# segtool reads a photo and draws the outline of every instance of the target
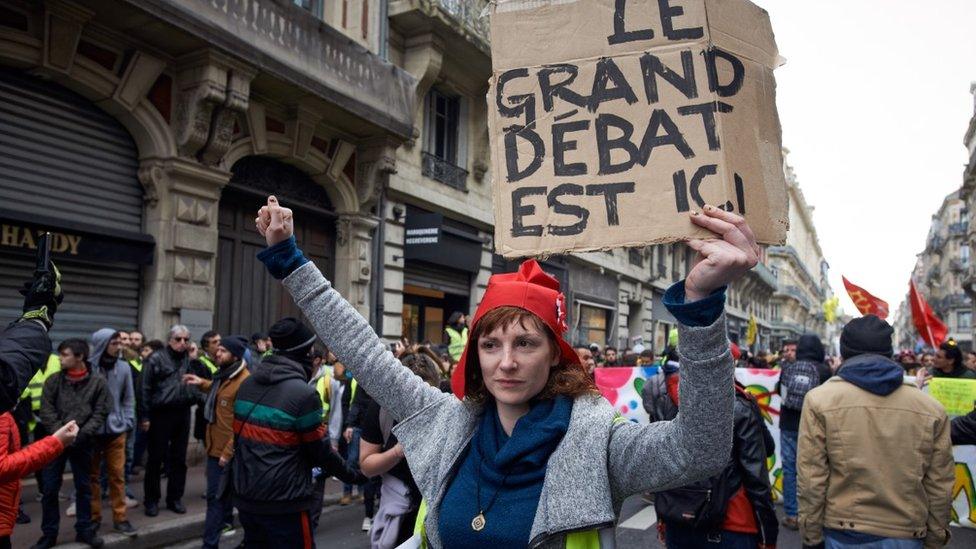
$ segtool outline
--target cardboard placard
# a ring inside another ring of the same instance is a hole
[[[493,74],[488,94],[489,128],[494,186],[496,252],[509,257],[647,245],[711,235],[691,224],[687,214],[709,203],[745,215],[761,243],[782,244],[788,227],[787,199],[772,69],[780,62],[767,13],[747,0],[498,0],[491,12]]]

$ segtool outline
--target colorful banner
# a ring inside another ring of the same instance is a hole
[[[955,416],[965,415],[973,411],[976,400],[976,380],[970,379],[942,378],[932,378],[927,386],[928,393],[945,407],[948,415]]]
[[[781,400],[775,389],[781,371],[775,370],[737,368],[735,374],[736,379],[756,398],[767,427],[776,441],[775,455],[768,460],[774,502],[782,499],[782,468],[780,459],[779,414]],[[648,423],[649,417],[642,405],[641,392],[647,379],[657,373],[658,366],[630,368],[596,368],[595,373],[596,383],[602,394],[618,412],[628,419],[640,423]],[[976,529],[976,446],[954,446],[956,481],[952,491],[953,504],[952,519],[954,524]],[[968,398],[968,393],[960,395],[957,387],[950,387],[951,399],[943,402],[961,402]],[[936,393],[942,388],[936,383]],[[969,411],[973,406],[972,401],[969,401]],[[926,387],[932,393],[933,386]]]

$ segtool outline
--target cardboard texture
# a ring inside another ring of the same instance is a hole
[[[783,243],[789,225],[773,70],[779,59],[767,12],[745,0],[498,0],[491,12],[493,74],[487,98],[495,200],[496,251],[508,258],[661,243],[711,235],[691,224],[687,214],[709,203],[745,215],[761,244]]]

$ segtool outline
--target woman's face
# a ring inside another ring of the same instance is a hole
[[[478,356],[485,387],[498,403],[510,405],[520,405],[526,403],[542,391],[548,380],[550,369],[558,363],[559,354],[541,328],[530,321],[515,321],[510,324],[480,336],[478,340]]]

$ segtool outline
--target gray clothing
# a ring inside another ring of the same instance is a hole
[[[107,369],[100,367],[100,361],[111,339],[119,331],[109,328],[103,328],[92,334],[92,372],[103,376],[106,380],[109,396],[109,412],[99,433],[109,435],[115,435],[127,432],[133,429],[135,425],[135,399],[131,368],[129,364],[121,357],[117,357],[114,367]]]
[[[613,528],[623,501],[633,494],[676,487],[717,474],[724,468],[732,449],[733,370],[724,315],[709,327],[680,327],[681,384],[682,408],[675,420],[643,425],[624,420],[601,395],[582,396],[575,399],[568,431],[550,458],[530,536],[532,547],[564,547],[566,533],[581,530],[599,530],[602,547],[613,547]],[[364,318],[335,291],[312,262],[306,264],[287,277],[283,282],[324,343],[351,370],[357,381],[399,422],[393,431],[402,445],[413,476],[429,507],[425,522],[427,540],[433,548],[441,547],[438,524],[441,501],[479,424],[483,408],[432,388],[400,363],[375,334]]]

